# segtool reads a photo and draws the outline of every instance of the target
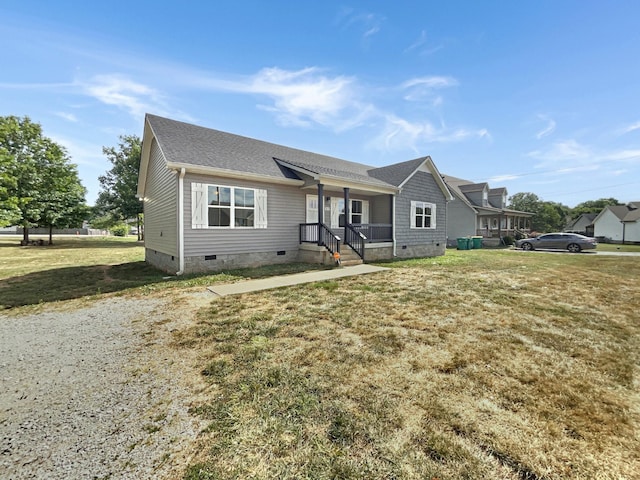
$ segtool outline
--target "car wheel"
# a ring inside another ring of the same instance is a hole
[[[527,242],[526,242],[522,244],[521,248],[526,251],[530,251],[533,250],[533,247],[531,243]]]
[[[572,243],[567,246],[568,251],[574,253],[578,253],[582,250],[581,249],[580,245],[573,243]]]

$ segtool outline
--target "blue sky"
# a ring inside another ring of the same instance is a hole
[[[110,169],[101,147],[117,145],[119,134],[141,134],[145,112],[376,166],[430,155],[442,173],[509,189],[509,194],[531,191],[543,199],[572,206],[586,200],[612,196],[623,202],[640,199],[640,2],[633,0],[607,2],[590,0],[490,1],[256,1],[237,0],[165,2],[111,0],[107,2],[1,0],[0,5],[0,115],[27,115],[42,125],[46,135],[66,146],[93,203],[99,190],[98,176]]]

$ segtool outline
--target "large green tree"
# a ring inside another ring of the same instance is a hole
[[[15,190],[17,186],[17,181],[13,173],[13,166],[12,157],[0,146],[0,228],[17,223],[20,218],[20,211],[18,207],[18,199],[15,194]]]
[[[70,218],[72,210],[78,213],[85,208],[84,189],[80,183],[75,165],[71,164],[65,149],[44,135],[41,126],[26,117],[7,116],[0,119],[0,193],[3,201],[1,218],[3,223],[14,223],[23,226],[23,243],[29,243],[29,228],[42,225],[57,226],[65,218]]]
[[[569,207],[559,203],[555,202],[544,201],[535,194],[530,192],[523,192],[515,194],[509,198],[509,208],[516,210],[535,213],[531,220],[531,229],[538,232],[544,232],[559,231],[563,229],[566,224],[570,211]]]
[[[79,227],[89,214],[89,208],[85,205],[86,190],[81,184],[77,170],[75,165],[68,164],[61,155],[53,155],[48,167],[44,172],[42,178],[44,188],[40,198],[43,205],[39,226],[49,228],[49,244],[53,243],[52,233],[54,228]]]
[[[136,219],[138,224],[138,238],[141,238],[141,225],[143,206],[142,202],[136,197],[138,176],[141,158],[141,139],[135,135],[122,135],[118,147],[103,147],[103,152],[112,164],[112,168],[104,175],[100,176],[99,179],[102,189],[97,198],[95,209],[96,217],[109,217],[114,225],[124,220]]]
[[[579,204],[574,207],[571,212],[572,218],[577,219],[580,215],[585,214],[593,213],[597,214],[606,207],[609,206],[622,205],[617,199],[613,198],[600,198],[602,199],[586,201]]]
[[[535,213],[539,210],[542,201],[536,194],[529,192],[521,192],[513,195],[509,198],[509,203],[508,208],[515,210],[526,212]]]

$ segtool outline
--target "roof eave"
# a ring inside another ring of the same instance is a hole
[[[276,177],[252,173],[214,167],[189,164],[178,162],[166,162],[167,168],[174,170],[179,170],[184,168],[187,173],[191,173],[207,175],[213,175],[227,178],[246,179],[267,183],[271,183],[298,186],[302,186],[305,182],[302,180],[291,179],[282,177]]]
[[[138,181],[136,195],[137,199],[143,199],[146,187],[146,181],[148,169],[151,145],[153,139],[155,135],[146,115],[145,117],[142,145],[141,157],[141,161],[138,176]]]
[[[344,188],[351,188],[365,190],[377,193],[394,194],[400,190],[392,185],[387,186],[369,182],[350,179],[338,176],[318,173],[280,159],[273,159],[279,164],[292,170],[309,176],[319,183],[329,186]]]
[[[324,185],[343,188],[350,188],[370,191],[374,193],[389,194],[398,194],[399,188],[390,185],[388,186],[348,179],[330,175],[318,175],[317,180]]]

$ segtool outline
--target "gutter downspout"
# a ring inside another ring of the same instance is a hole
[[[186,172],[186,168],[181,168],[179,173],[178,194],[178,247],[179,267],[179,271],[175,272],[178,277],[184,273],[184,203],[184,177]]]
[[[396,195],[392,193],[392,233],[393,253],[393,257],[397,257],[397,252],[396,229]]]

